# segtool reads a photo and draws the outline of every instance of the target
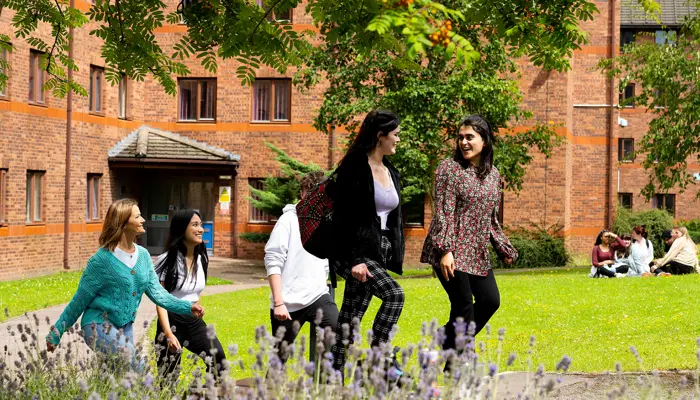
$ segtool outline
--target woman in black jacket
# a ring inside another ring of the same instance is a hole
[[[362,319],[373,296],[378,297],[383,302],[374,320],[372,347],[389,341],[390,331],[398,320],[404,304],[404,292],[400,285],[388,274],[387,269],[401,275],[404,252],[404,240],[401,201],[400,174],[384,156],[395,154],[400,129],[398,117],[389,111],[372,111],[365,118],[357,136],[335,172],[335,182],[331,196],[334,202],[333,218],[336,235],[336,246],[331,263],[337,274],[343,277],[346,281],[343,303],[339,314],[336,332],[336,343],[333,347],[334,367],[340,371],[346,361],[344,339],[348,345],[353,343],[352,336],[343,337],[343,324],[351,325],[353,318]]]

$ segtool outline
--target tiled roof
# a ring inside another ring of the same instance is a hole
[[[621,0],[620,26],[655,27],[663,26],[676,27],[682,25],[686,16],[695,14],[697,11],[694,1],[682,0],[655,0],[660,4],[661,8],[660,23],[653,18],[647,17],[644,11],[636,0]]]
[[[157,129],[144,125],[129,134],[108,151],[108,157],[121,159],[136,158],[177,159],[188,160],[229,161],[240,161],[240,155],[182,136],[169,132]]]

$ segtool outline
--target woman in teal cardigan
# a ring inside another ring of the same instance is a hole
[[[82,316],[81,324],[83,336],[88,345],[106,353],[117,353],[125,351],[130,354],[132,366],[139,371],[145,366],[143,360],[137,362],[133,336],[133,324],[139,304],[144,293],[157,305],[177,314],[193,315],[199,318],[204,314],[203,307],[198,304],[178,299],[167,292],[159,283],[150,255],[146,249],[134,243],[136,237],[144,233],[143,219],[136,201],[131,199],[122,199],[110,204],[99,240],[100,248],[90,259],[81,277],[77,291],[47,336],[47,349],[52,352],[60,341],[62,334]]]

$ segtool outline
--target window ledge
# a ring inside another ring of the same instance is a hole
[[[287,120],[288,121],[253,121],[249,122],[252,124],[267,125],[291,125],[291,121]]]
[[[46,226],[46,222],[25,222],[25,226],[30,227],[37,227]]]
[[[10,101],[9,97],[6,95],[4,95],[0,94],[0,101]]]
[[[106,115],[106,113],[105,112],[89,111],[88,114],[89,115],[101,117],[105,117]]]
[[[205,120],[178,120],[177,123],[182,124],[189,124],[193,123],[198,124],[216,124],[217,121],[214,119],[209,119]]]
[[[86,224],[100,224],[104,223],[104,220],[88,220],[87,219]]]
[[[48,108],[48,106],[45,102],[43,103],[39,103],[30,101],[27,103],[31,106],[46,108]]]

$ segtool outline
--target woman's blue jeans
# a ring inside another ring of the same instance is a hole
[[[145,362],[142,358],[137,360],[133,332],[133,322],[121,327],[117,327],[108,322],[101,324],[90,324],[82,327],[83,337],[88,346],[93,349],[102,353],[115,355],[122,354],[134,370],[142,372],[145,368]]]

